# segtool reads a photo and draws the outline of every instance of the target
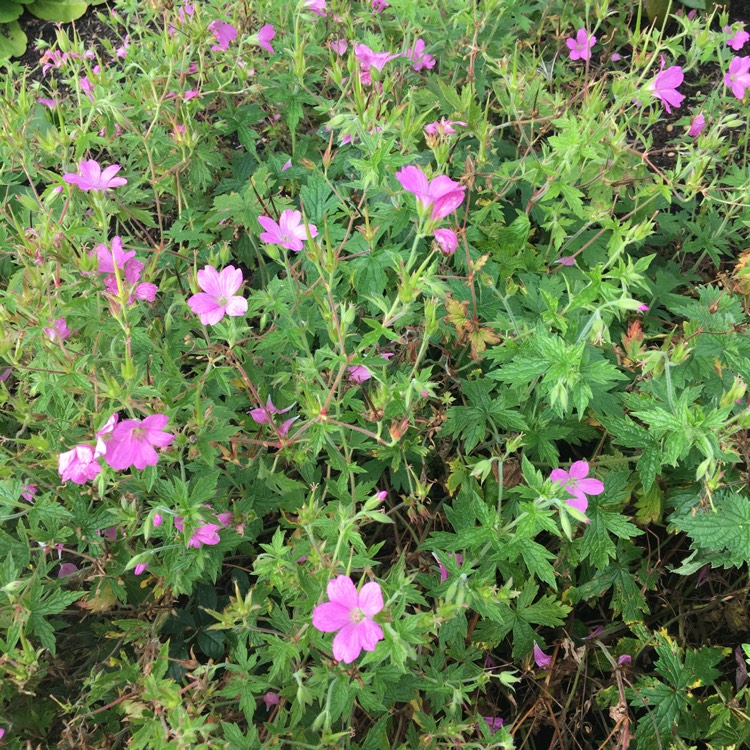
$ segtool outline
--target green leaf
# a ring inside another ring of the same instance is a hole
[[[85,13],[88,8],[88,2],[78,2],[75,0],[33,0],[35,1],[27,5],[28,10],[36,17],[46,21],[50,21],[60,23],[66,23],[78,19]]]
[[[4,23],[0,24],[0,60],[8,59],[12,57],[18,57],[24,54],[26,50],[28,40],[26,35],[16,20],[9,23]]]
[[[338,199],[322,175],[315,173],[308,178],[307,184],[300,189],[300,196],[301,204],[308,222],[315,224],[322,224],[327,210],[338,205]]]
[[[4,2],[0,3],[0,24],[6,24],[16,20],[23,14],[23,4],[12,2],[12,0],[7,0]]]

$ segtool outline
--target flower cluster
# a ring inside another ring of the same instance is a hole
[[[105,276],[106,293],[113,301],[118,299],[123,292],[127,293],[127,305],[135,304],[136,300],[154,301],[158,288],[154,283],[140,282],[141,274],[145,264],[135,258],[135,251],[124,252],[121,236],[114,236],[110,247],[103,243],[99,244],[94,251],[98,261],[97,271]]]

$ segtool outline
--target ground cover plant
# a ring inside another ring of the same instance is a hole
[[[108,32],[90,43],[65,26],[39,48],[34,65],[6,64],[0,113],[0,676],[0,739],[6,747],[149,748],[725,748],[749,746],[747,568],[750,557],[748,271],[750,34],[724,10],[698,13],[683,7],[654,23],[639,5],[449,0],[145,3],[126,0],[98,12]]]

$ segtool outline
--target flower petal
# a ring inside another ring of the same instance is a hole
[[[333,643],[333,653],[335,660],[347,663],[351,663],[358,657],[361,652],[362,648],[359,635],[359,626],[354,624],[348,624],[335,636]]]
[[[358,596],[356,588],[351,578],[340,574],[337,578],[330,580],[327,586],[327,593],[329,598],[332,602],[336,602],[346,607],[351,610],[358,606]]]
[[[380,586],[377,582],[369,582],[363,586],[359,593],[359,608],[369,617],[379,613],[383,608],[382,590]]]
[[[582,479],[588,476],[589,472],[589,464],[585,461],[575,461],[571,466],[569,472],[569,476],[574,479]]]
[[[315,628],[322,632],[334,632],[343,628],[351,623],[350,613],[350,609],[336,602],[327,602],[314,607],[312,618],[312,623]]]
[[[357,633],[361,647],[366,651],[374,651],[378,642],[384,638],[382,628],[375,622],[368,618],[359,623],[357,627]]]

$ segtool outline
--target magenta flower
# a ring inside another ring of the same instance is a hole
[[[146,563],[140,563],[135,566],[134,571],[134,575],[139,576],[148,568],[148,562],[144,562]]]
[[[98,261],[98,265],[97,272],[106,274],[113,274],[116,266],[119,269],[123,269],[126,263],[135,257],[135,251],[124,252],[121,236],[116,236],[112,238],[111,249],[107,248],[105,244],[101,243],[96,247],[95,251]]]
[[[575,266],[576,262],[574,256],[562,256],[554,262],[566,266]]]
[[[444,218],[457,209],[459,205],[463,202],[465,187],[445,176],[441,175],[429,181],[423,171],[415,166],[411,165],[396,173],[396,177],[404,189],[414,194],[424,209],[432,205],[431,219],[439,220]]]
[[[358,384],[363,383],[372,378],[372,375],[368,368],[363,365],[355,365],[347,368],[349,373],[349,381]]]
[[[283,173],[283,172],[292,167],[292,160],[287,160],[282,167],[280,171]]]
[[[268,691],[262,699],[268,710],[273,706],[279,705],[280,701],[280,698],[278,694],[272,691]]]
[[[200,548],[204,545],[211,546],[218,544],[220,541],[220,537],[218,533],[222,526],[201,521],[199,525],[192,534],[188,543],[188,547],[196,548]],[[184,518],[177,516],[174,521],[175,528],[179,531],[184,531]]]
[[[632,664],[632,656],[628,654],[623,654],[618,658],[617,662],[618,666],[628,665]]]
[[[446,582],[450,574],[444,564],[440,561],[435,553],[433,553],[433,556],[437,562],[439,567],[440,575],[440,582],[442,583]],[[452,559],[455,559],[456,563],[460,567],[463,561],[463,556],[459,553],[451,554],[448,556]]]
[[[142,471],[146,466],[155,466],[158,461],[158,454],[154,447],[164,447],[169,445],[176,436],[163,430],[169,419],[167,415],[161,414],[154,414],[141,421],[133,419],[122,420],[114,429],[109,443],[106,448],[105,460],[110,467],[117,470],[124,470],[132,466]]]
[[[576,461],[571,466],[569,472],[559,468],[553,470],[550,475],[551,481],[562,485],[562,489],[570,494],[572,498],[566,499],[566,503],[585,514],[588,504],[587,495],[598,495],[604,493],[604,485],[599,479],[589,478],[589,464],[585,461]]]
[[[570,51],[569,58],[574,61],[579,59],[588,61],[591,57],[591,51],[596,42],[597,38],[592,34],[590,35],[585,28],[581,28],[577,32],[576,36],[566,40],[566,45]]]
[[[446,255],[450,255],[454,253],[458,245],[458,239],[456,234],[453,230],[445,228],[435,230],[433,234],[441,252]]]
[[[77,566],[73,563],[69,563],[61,563],[58,571],[57,578],[63,578],[69,576],[77,572],[78,570]]]
[[[340,56],[344,54],[348,48],[348,42],[344,39],[338,38],[340,39],[332,40],[329,43],[330,49]]]
[[[80,161],[78,173],[67,173],[62,177],[65,182],[76,185],[82,190],[104,191],[127,184],[127,179],[120,177],[115,177],[116,173],[121,169],[120,165],[114,164],[102,170],[99,163],[92,159]]]
[[[237,29],[231,24],[217,19],[211,22],[208,27],[215,37],[218,43],[211,46],[211,51],[226,51],[230,42],[236,38],[238,33]]]
[[[702,113],[700,113],[694,117],[691,123],[688,133],[689,137],[697,137],[701,133],[704,128],[705,124],[705,118]]]
[[[163,518],[161,514],[159,513],[155,513],[152,520],[152,525],[157,528],[161,526],[163,522]]]
[[[371,0],[371,7],[374,13],[380,13],[388,7],[390,7],[390,3],[386,0]]]
[[[326,10],[326,0],[305,0],[305,8],[311,11],[319,16],[323,17],[327,15]]]
[[[97,438],[96,446],[94,452],[95,458],[106,455],[107,446],[112,437],[112,433],[119,419],[119,414],[114,412],[105,423],[100,430],[95,433]]]
[[[258,424],[266,424],[272,422],[272,415],[285,413],[289,411],[293,408],[293,405],[284,409],[279,409],[275,407],[269,395],[265,406],[259,407],[250,411],[250,417]]]
[[[736,99],[743,100],[746,89],[750,87],[750,56],[740,57],[735,56],[730,63],[728,71],[725,75],[724,80],[725,85],[730,86]]]
[[[29,502],[34,503],[34,498],[38,491],[37,485],[33,483],[27,483],[21,486],[21,497]]]
[[[739,51],[750,38],[750,34],[744,30],[744,22],[738,22],[739,29],[736,32],[726,40],[727,45],[731,47],[735,51]],[[723,27],[723,31],[728,34],[732,34],[732,27],[728,25]]]
[[[69,451],[59,454],[58,459],[58,471],[63,482],[70,481],[81,485],[94,478],[101,472],[101,468],[96,459],[93,448],[87,444],[79,444]]]
[[[485,716],[481,718],[483,718],[488,725],[491,734],[494,734],[502,728],[504,724],[504,720],[501,717]]]
[[[151,302],[155,299],[158,288],[155,284],[145,282],[139,283],[140,276],[144,266],[143,262],[132,259],[125,264],[124,271],[124,277],[121,277],[121,281],[128,294],[127,305],[135,304],[135,299],[144,300]],[[105,279],[105,285],[110,296],[115,298],[119,297],[119,292],[116,275],[110,274]]]
[[[382,589],[377,582],[368,582],[358,593],[351,577],[340,575],[328,582],[327,593],[330,601],[316,606],[313,611],[312,623],[315,628],[324,633],[339,631],[333,641],[333,655],[336,660],[349,664],[357,659],[363,649],[367,651],[374,651],[378,642],[384,638],[382,628],[371,618],[383,609]]]
[[[649,85],[648,89],[652,91],[655,96],[662,101],[667,112],[671,113],[670,105],[679,108],[685,96],[676,90],[678,86],[682,84],[684,76],[681,66],[672,66],[664,70],[665,61],[662,55],[660,71]]]
[[[256,36],[258,45],[267,51],[271,54],[274,54],[274,50],[270,43],[275,36],[275,30],[272,24],[267,24],[259,29]]]
[[[368,85],[372,83],[370,69],[374,67],[377,71],[381,72],[388,61],[400,57],[400,53],[393,54],[385,52],[377,53],[365,45],[359,44],[354,46],[355,55],[360,65],[360,80],[364,85]]]
[[[440,135],[442,136],[455,134],[457,132],[453,126],[456,125],[463,126],[467,126],[467,123],[462,121],[454,121],[443,117],[440,121],[436,121],[428,124],[424,127],[425,134],[431,136]]]
[[[44,105],[51,109],[53,109],[57,106],[58,102],[56,100],[47,98],[39,97],[37,100],[39,103]]]
[[[71,331],[67,326],[66,319],[62,317],[54,320],[52,327],[44,327],[42,330],[49,338],[53,343],[57,338],[61,341],[65,340],[71,335]]]
[[[413,63],[413,70],[418,71],[424,68],[430,69],[433,68],[436,62],[432,56],[424,52],[426,46],[424,41],[419,37],[412,48],[406,53],[406,57]]]
[[[191,296],[188,300],[188,304],[194,313],[198,314],[202,325],[213,325],[219,322],[225,314],[231,317],[243,316],[247,310],[248,306],[247,300],[243,297],[235,294],[244,281],[241,269],[229,265],[219,272],[214,267],[208,266],[198,271],[197,276],[198,285],[204,291]]]
[[[305,225],[302,221],[302,215],[300,211],[287,209],[280,215],[278,223],[269,217],[263,216],[259,217],[258,221],[265,230],[260,236],[261,240],[269,244],[275,244],[298,253],[303,249],[303,242],[307,239],[308,235],[313,238],[317,236],[318,231],[315,225],[311,224]]]
[[[129,35],[126,35],[122,45],[117,48],[115,52],[115,56],[120,58],[125,59],[127,55],[127,50],[129,46]]]
[[[533,656],[537,667],[546,669],[551,665],[552,661],[552,657],[544,653],[540,647],[534,641]]]
[[[643,312],[648,312],[650,308],[649,307],[649,306],[644,303],[641,303],[637,308],[638,311]]]

